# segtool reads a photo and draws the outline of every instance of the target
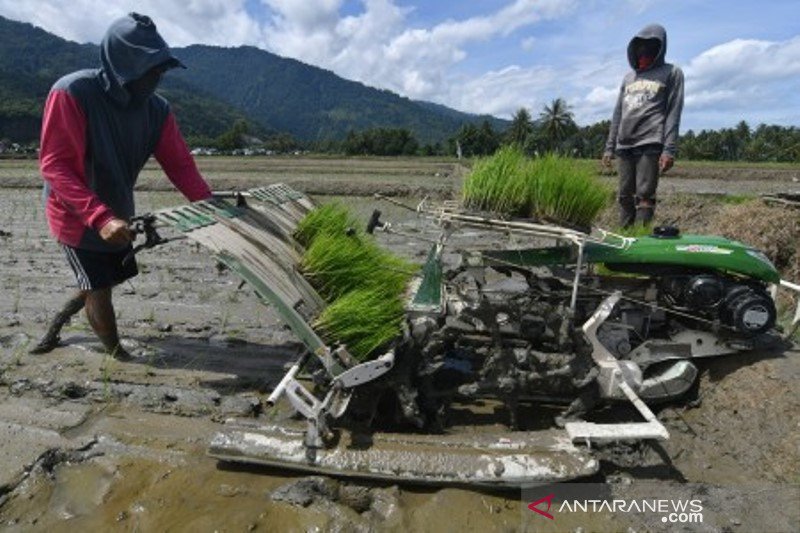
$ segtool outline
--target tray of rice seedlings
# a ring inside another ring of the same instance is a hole
[[[479,160],[465,182],[462,196],[465,206],[472,209],[489,211],[504,217],[531,218],[548,221],[568,226],[587,228],[607,204],[610,198],[610,190],[595,177],[590,168],[572,159],[554,155],[549,155],[532,159],[526,157],[518,148],[504,147],[490,157]]]
[[[401,334],[404,315],[403,300],[407,285],[417,267],[381,248],[372,237],[357,229],[357,220],[342,205],[329,209],[319,209],[309,214],[313,221],[307,224],[301,223],[300,228],[316,228],[305,233],[310,236],[310,244],[303,255],[301,269],[328,304],[312,326],[319,330],[327,342],[333,341],[345,344],[352,355],[359,360],[369,359],[380,348]]]
[[[509,146],[500,149],[492,156],[478,160],[464,183],[462,198],[465,206],[472,209],[494,212],[507,216],[518,217],[529,217],[530,203],[530,178],[526,172],[527,159],[519,149]]]
[[[532,210],[531,216],[536,218],[570,226],[590,228],[597,215],[607,206],[611,196],[611,190],[596,178],[591,168],[573,159],[551,154],[530,160],[528,170],[525,174],[530,177],[532,185],[530,203]]]

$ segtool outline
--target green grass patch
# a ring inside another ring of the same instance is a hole
[[[627,227],[623,227],[619,226],[612,230],[612,232],[625,237],[641,238],[642,237],[652,236],[653,230],[652,224],[642,224],[638,223]]]
[[[738,205],[743,204],[751,200],[757,199],[752,195],[738,195],[726,194],[721,197],[719,201],[723,204],[732,205]]]
[[[504,216],[542,219],[573,226],[588,227],[609,202],[611,197],[611,190],[596,177],[592,166],[580,161],[552,154],[532,159],[527,158],[520,150],[513,147],[504,147],[493,156],[477,161],[465,182],[462,196],[464,204],[469,208],[494,212]]]

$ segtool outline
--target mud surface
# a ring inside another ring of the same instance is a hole
[[[48,355],[31,356],[25,352],[70,292],[73,281],[59,249],[47,235],[37,189],[0,189],[0,411],[0,531],[118,530],[127,531],[372,531],[492,531],[539,530],[520,491],[503,492],[407,487],[306,478],[277,470],[232,468],[204,455],[209,439],[228,417],[259,418],[262,402],[300,348],[291,333],[231,273],[219,269],[205,253],[182,241],[139,255],[141,275],[115,292],[118,321],[134,361],[122,364],[102,354],[82,314],[63,333],[63,345]],[[664,496],[684,497],[688,484],[711,485],[701,494],[706,506],[722,509],[712,522],[685,531],[789,531],[800,525],[790,511],[800,479],[800,355],[796,350],[781,355],[753,354],[704,364],[697,400],[689,406],[661,406],[658,413],[673,437],[663,445],[606,450],[601,475],[589,481],[606,483],[615,494],[630,494],[639,484],[653,486]],[[703,231],[720,206],[712,201],[674,195],[667,186],[658,213],[662,220],[680,223],[684,230]],[[416,239],[433,235],[402,209],[382,204],[385,219],[398,222],[407,235],[379,236],[391,248],[419,261],[429,245]],[[553,530],[662,530],[663,524],[642,518],[612,516],[590,522],[584,517],[563,518]],[[749,514],[731,505],[731,493],[753,485],[781,491],[782,502]],[[139,213],[182,202],[174,193],[139,192]],[[346,199],[365,219],[375,205],[372,199]],[[686,187],[704,188],[703,182],[674,179]]]

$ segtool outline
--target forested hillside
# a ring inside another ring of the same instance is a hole
[[[32,141],[38,137],[42,108],[50,87],[60,77],[74,70],[99,67],[99,48],[95,45],[74,43],[57,37],[31,25],[12,21],[0,17],[0,139],[5,138],[20,142]],[[237,120],[246,118],[245,114],[229,105],[204,95],[203,91],[174,79],[165,81],[162,92],[171,100],[183,129],[189,134],[216,136],[227,130]],[[258,125],[261,130],[269,129],[264,125]]]
[[[343,140],[349,132],[375,128],[408,129],[422,143],[444,142],[466,123],[476,123],[488,120],[497,128],[506,123],[499,119],[466,114],[440,106],[412,101],[385,90],[380,90],[340,78],[331,72],[278,56],[253,47],[225,48],[197,45],[174,50],[190,68],[184,71],[171,71],[165,78],[160,90],[172,103],[183,129],[189,136],[215,138],[243,119],[249,124],[249,134],[287,133],[304,142]],[[0,137],[25,142],[37,138],[42,106],[50,86],[62,75],[81,68],[93,68],[99,65],[98,46],[66,41],[29,24],[16,22],[0,17]]]
[[[305,141],[322,141],[330,139],[342,139],[351,131],[379,128],[405,129],[411,131],[421,143],[430,143],[445,140],[454,134],[462,124],[489,119],[497,128],[506,122],[498,119],[465,114],[440,106],[415,102],[386,90],[380,90],[341,78],[329,71],[313,67],[292,59],[283,58],[253,47],[224,48],[198,45],[175,50],[190,68],[175,74],[175,78],[188,81],[192,86],[201,87],[213,96],[247,112],[252,121],[271,126]]]

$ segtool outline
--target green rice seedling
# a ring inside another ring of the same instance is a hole
[[[336,202],[332,202],[321,206],[308,213],[299,223],[294,233],[295,239],[303,246],[307,248],[312,244],[317,235],[322,234],[342,235],[352,228],[354,229],[360,227],[358,220],[352,215],[346,207],[341,204]]]
[[[513,216],[524,216],[529,206],[529,188],[528,178],[524,171],[526,158],[520,149],[512,146],[506,146],[497,151],[494,155],[478,160],[464,183],[463,192],[463,201],[466,206],[474,209],[485,210]]]
[[[353,290],[363,287],[382,286],[394,293],[403,293],[408,280],[416,268],[409,263],[383,250],[367,235],[336,235],[320,234],[304,254],[302,267],[322,296],[329,302]]]
[[[323,234],[318,235],[303,256],[302,268],[323,297],[329,302],[361,286],[378,284],[381,277],[381,251],[370,241],[357,235],[356,236]]]
[[[537,218],[551,220],[559,223],[584,227],[591,226],[593,219],[608,205],[612,191],[595,177],[590,169],[573,160],[552,154],[535,159],[530,164],[529,174],[532,183],[531,190],[532,215]]]
[[[396,293],[390,296],[390,292],[381,287],[380,286],[355,290],[339,298],[326,308],[314,324],[328,341],[334,340],[345,344],[349,352],[359,361],[367,360],[375,351],[389,342],[399,334],[404,316],[404,307],[400,296]]]

